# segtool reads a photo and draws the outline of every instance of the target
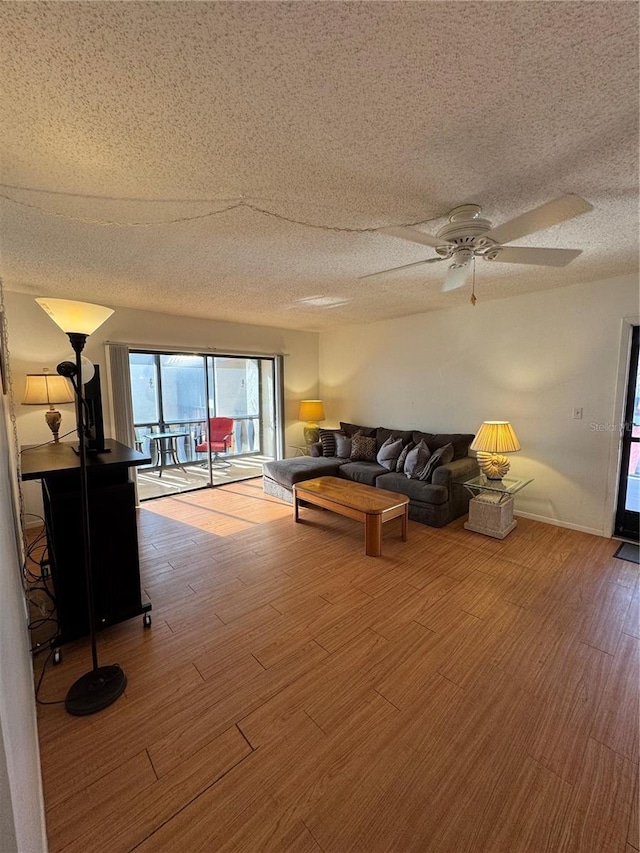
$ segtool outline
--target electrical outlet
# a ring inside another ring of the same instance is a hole
[[[583,408],[581,407],[575,407],[573,408],[572,417],[574,419],[582,419],[583,415]]]

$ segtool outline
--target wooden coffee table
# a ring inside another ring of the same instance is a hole
[[[321,477],[293,485],[294,503],[294,521],[299,522],[299,508],[301,504],[318,506],[349,518],[364,522],[365,528],[365,553],[369,556],[380,556],[382,544],[382,524],[392,519],[402,517],[402,540],[407,541],[408,513],[409,498],[401,494],[334,477]]]

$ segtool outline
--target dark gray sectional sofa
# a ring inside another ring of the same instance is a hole
[[[471,434],[435,434],[414,430],[394,430],[382,427],[376,428],[340,423],[341,432],[351,438],[358,430],[362,434],[375,437],[378,451],[391,435],[402,438],[403,444],[418,443],[423,438],[432,453],[447,444],[452,444],[454,452],[453,461],[436,468],[428,482],[408,478],[404,473],[391,471],[376,462],[352,461],[348,458],[322,456],[322,444],[312,445],[311,456],[294,458],[270,462],[264,465],[263,486],[265,493],[292,502],[292,487],[297,483],[323,476],[335,476],[400,493],[409,497],[409,518],[433,527],[442,527],[467,512],[470,495],[463,485],[466,480],[478,476],[479,471],[476,459],[467,455],[469,446],[475,436]]]

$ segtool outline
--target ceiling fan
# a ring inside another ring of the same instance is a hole
[[[462,287],[466,282],[476,257],[494,262],[563,267],[580,254],[582,250],[545,248],[511,247],[503,245],[514,240],[576,217],[593,209],[592,205],[577,195],[569,194],[548,202],[494,228],[491,222],[481,216],[481,207],[476,204],[464,204],[453,209],[448,216],[448,223],[433,236],[410,226],[382,228],[380,232],[434,248],[438,256],[398,267],[359,277],[366,278],[448,259],[450,263],[442,290],[447,291]]]

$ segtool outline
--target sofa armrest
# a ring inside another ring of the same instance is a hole
[[[432,476],[432,483],[435,485],[441,485],[450,488],[453,483],[460,484],[479,475],[479,469],[477,461],[475,457],[467,456],[436,468]]]

